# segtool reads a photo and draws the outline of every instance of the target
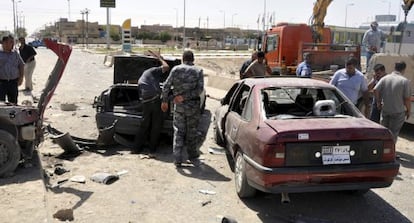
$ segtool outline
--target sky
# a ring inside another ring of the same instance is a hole
[[[313,5],[316,0],[224,0],[116,0],[116,8],[110,8],[110,23],[121,25],[127,19],[131,19],[131,26],[151,25],[156,24],[182,27],[184,23],[184,8],[185,10],[185,27],[211,28],[238,27],[244,29],[262,29],[262,15],[266,13],[266,23],[270,20],[269,15],[273,15],[272,18],[275,23],[281,22],[308,23],[313,11]],[[61,18],[67,18],[71,21],[82,20],[81,10],[89,9],[88,22],[97,22],[103,25],[107,23],[107,8],[100,8],[100,0],[14,0],[15,7],[17,12],[19,24],[24,25],[30,34],[46,25],[53,24]],[[392,14],[397,16],[397,20],[403,20],[404,16],[401,6],[402,0],[333,0],[328,9],[324,24],[342,26],[357,27],[363,23],[373,21],[378,14]],[[13,30],[13,0],[0,0],[0,30]],[[414,12],[409,12],[407,21],[414,21]],[[260,15],[260,25],[256,24]]]

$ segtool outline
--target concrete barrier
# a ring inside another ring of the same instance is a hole
[[[213,75],[208,75],[207,78],[207,86],[215,88],[226,91],[230,89],[231,87],[238,79],[234,79],[221,76]]]

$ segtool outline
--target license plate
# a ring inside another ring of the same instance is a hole
[[[338,164],[350,164],[351,162],[349,153],[350,149],[350,145],[346,145],[342,146],[322,146],[322,159],[323,165]]]

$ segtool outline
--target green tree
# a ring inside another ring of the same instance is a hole
[[[167,32],[161,32],[159,35],[159,40],[160,38],[161,42],[165,43],[166,42],[169,40],[171,40],[172,36]]]

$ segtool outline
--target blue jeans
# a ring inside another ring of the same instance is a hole
[[[370,60],[373,54],[374,56],[375,52],[369,51],[367,51],[366,54],[366,67],[368,70]]]

